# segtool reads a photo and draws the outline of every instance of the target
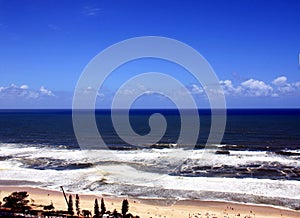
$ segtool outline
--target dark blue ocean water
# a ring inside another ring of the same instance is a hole
[[[233,109],[227,111],[227,123],[225,133],[221,143],[227,145],[229,149],[248,150],[271,151],[279,151],[285,149],[300,149],[300,109]],[[0,143],[13,143],[32,144],[52,146],[59,146],[63,145],[73,148],[78,148],[78,144],[73,130],[71,110],[0,110]],[[139,134],[143,135],[148,133],[150,129],[148,123],[149,116],[154,113],[158,112],[164,115],[168,124],[167,130],[160,143],[176,143],[180,130],[180,118],[178,110],[132,110],[130,113],[130,121],[133,129]],[[96,110],[96,118],[99,131],[105,142],[112,147],[118,148],[131,147],[118,137],[113,127],[109,110]],[[200,131],[197,146],[200,147],[206,143],[210,128],[210,110],[199,110],[201,131]]]
[[[17,184],[48,188],[57,190],[62,184],[68,191],[90,193],[106,193],[139,197],[179,198],[236,201],[270,204],[292,208],[300,208],[300,180],[300,109],[242,109],[227,110],[227,123],[224,136],[221,143],[213,146],[209,149],[202,149],[206,143],[211,125],[211,110],[199,110],[200,120],[200,131],[196,148],[192,150],[178,146],[174,148],[159,149],[141,145],[137,147],[125,143],[116,133],[111,121],[111,112],[107,110],[99,110],[95,112],[98,130],[105,142],[112,150],[98,149],[80,150],[73,129],[71,110],[0,110],[0,183],[9,184],[13,181]],[[129,117],[132,128],[137,134],[144,135],[150,132],[149,117],[155,113],[163,114],[167,122],[167,130],[159,143],[176,143],[181,129],[181,119],[177,110],[132,110]],[[90,132],[89,128],[83,131]],[[121,115],[125,111],[119,111]]]

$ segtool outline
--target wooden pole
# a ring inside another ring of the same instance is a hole
[[[63,186],[60,186],[60,187],[62,190],[64,197],[66,201],[68,207],[68,202],[67,197],[64,191]]]

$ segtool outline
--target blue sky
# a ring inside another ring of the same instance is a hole
[[[92,58],[110,45],[129,38],[148,35],[169,37],[183,42],[191,46],[204,56],[214,69],[224,90],[228,108],[253,107],[287,107],[300,108],[300,67],[298,61],[298,55],[300,51],[300,1],[282,0],[248,0],[176,1],[158,0],[128,1],[117,0],[45,0],[41,1],[29,0],[0,0],[0,108],[70,108],[74,89],[82,71]],[[121,67],[110,77],[99,92],[97,107],[109,107],[112,97],[119,86],[133,75],[147,71],[169,71],[189,89],[199,107],[208,107],[203,87],[184,70],[170,63],[156,60],[145,60],[131,63]],[[166,107],[173,106],[170,102],[154,95],[148,95],[135,103],[141,107]]]

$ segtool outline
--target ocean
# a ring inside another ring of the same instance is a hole
[[[215,200],[263,204],[286,207],[300,210],[300,109],[228,109],[227,114],[227,120],[225,132],[221,143],[212,145],[209,149],[205,145],[210,131],[211,119],[210,110],[199,110],[200,120],[200,132],[195,149],[187,149],[179,144],[175,147],[166,148],[162,146],[153,147],[145,144],[131,145],[122,140],[114,129],[109,110],[97,110],[95,114],[98,130],[109,149],[81,149],[77,142],[73,129],[71,110],[0,110],[0,185],[16,185],[36,187],[59,190],[62,185],[67,191],[90,194],[102,194],[143,198],[155,198],[172,200],[183,199]],[[134,131],[141,135],[147,134],[150,130],[148,123],[150,115],[154,113],[162,113],[167,121],[167,128],[165,133],[158,144],[163,145],[176,144],[180,133],[181,123],[179,112],[175,110],[151,110],[130,110],[130,123]]]

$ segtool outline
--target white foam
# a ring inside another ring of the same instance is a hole
[[[230,151],[230,155],[214,155],[213,150],[209,155],[203,150],[199,150],[189,151],[181,149],[156,149],[121,151],[109,151],[101,150],[87,151],[62,149],[45,147],[40,148],[32,146],[26,146],[11,144],[0,144],[0,148],[1,156],[11,156],[15,157],[6,160],[0,161],[0,171],[2,180],[25,180],[42,183],[46,188],[57,189],[62,185],[68,190],[81,193],[98,192],[116,194],[133,193],[141,197],[146,197],[151,193],[153,197],[157,197],[164,192],[176,197],[205,198],[209,200],[228,200],[229,196],[234,199],[243,195],[253,197],[252,203],[258,197],[289,199],[300,202],[300,181],[286,180],[277,180],[246,178],[242,179],[230,178],[190,177],[171,176],[157,171],[147,172],[139,170],[139,166],[152,166],[163,169],[167,169],[175,167],[176,163],[189,159],[197,166],[214,165],[229,165],[236,166],[254,163],[259,164],[265,162],[278,162],[290,166],[300,166],[300,160],[265,152],[243,151]],[[23,167],[22,160],[37,160],[42,158],[47,158],[68,163],[94,163],[93,167],[89,167],[75,170],[41,170],[26,168]],[[155,192],[148,192],[149,189],[162,190]],[[106,185],[101,185],[100,181],[104,181]]]

